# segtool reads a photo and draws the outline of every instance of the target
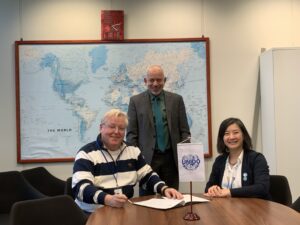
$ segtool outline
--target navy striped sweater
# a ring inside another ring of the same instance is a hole
[[[134,193],[134,187],[137,182],[144,188],[160,193],[161,189],[165,184],[151,168],[145,161],[138,147],[129,146],[124,142],[121,146],[119,153],[114,159],[107,149],[105,149],[99,135],[97,140],[86,145],[79,150],[76,156],[73,169],[72,186],[73,191],[76,197],[76,202],[84,211],[93,212],[97,207],[101,207],[104,203],[105,194],[114,194],[116,189],[121,190],[130,199]]]

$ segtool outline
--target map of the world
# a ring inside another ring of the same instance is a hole
[[[20,148],[21,160],[69,158],[74,158],[78,150],[84,145],[95,140],[99,132],[100,121],[105,112],[112,108],[119,108],[126,112],[130,97],[145,90],[144,78],[148,65],[158,64],[163,67],[167,79],[165,89],[182,95],[185,103],[190,128],[192,135],[192,142],[201,142],[204,146],[204,151],[208,151],[208,122],[207,77],[207,54],[206,41],[201,41],[161,42],[103,43],[31,44],[22,44],[18,45],[19,55],[20,135]]]

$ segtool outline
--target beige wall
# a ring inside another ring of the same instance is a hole
[[[211,84],[212,134],[214,157],[206,161],[206,171],[207,177],[210,172],[213,160],[216,155],[215,149],[216,137],[219,125],[222,120],[230,116],[238,117],[242,119],[252,135],[258,151],[261,151],[261,138],[257,90],[259,63],[259,56],[262,48],[300,46],[300,32],[299,28],[300,14],[300,1],[282,0],[166,0],[73,0],[0,0],[0,125],[0,136],[1,146],[0,171],[17,169],[16,170],[42,165],[46,167],[54,174],[63,179],[71,176],[72,168],[72,163],[26,164],[16,164],[16,141],[14,55],[13,42],[22,38],[26,40],[57,40],[100,39],[100,23],[99,14],[101,9],[123,9],[125,13],[125,38],[129,39],[138,38],[177,38],[206,36],[210,38]],[[197,183],[194,188],[195,192],[203,192],[204,183]],[[187,184],[181,184],[181,191],[188,191]]]

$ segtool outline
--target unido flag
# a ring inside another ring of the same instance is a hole
[[[204,161],[203,144],[201,143],[179,143],[178,145],[177,143],[178,159],[179,179],[181,182],[200,181],[205,181],[205,172]]]

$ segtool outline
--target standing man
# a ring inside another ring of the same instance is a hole
[[[146,77],[143,79],[148,90],[135,96],[131,97],[128,110],[129,124],[127,130],[126,140],[131,144],[139,147],[147,163],[150,164],[154,171],[157,172],[161,179],[165,181],[168,186],[178,189],[179,185],[177,154],[177,143],[187,140],[191,136],[187,120],[185,107],[182,96],[163,90],[166,80],[163,70],[160,65],[153,65],[148,68]],[[152,192],[140,186],[140,195],[152,194]]]

